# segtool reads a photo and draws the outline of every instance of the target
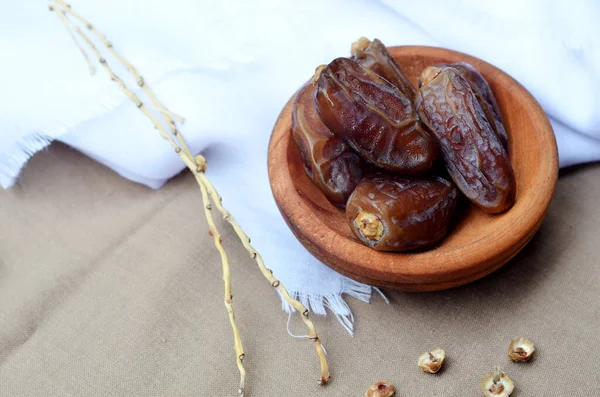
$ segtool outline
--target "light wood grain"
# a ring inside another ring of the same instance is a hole
[[[315,187],[305,174],[300,156],[291,136],[291,100],[285,105],[274,128],[269,146],[268,164],[270,181],[274,197],[281,213],[295,235],[307,250],[327,265],[351,278],[378,286],[410,291],[427,291],[444,289],[469,283],[498,269],[518,253],[529,241],[540,227],[553,195],[558,175],[558,156],[555,138],[549,121],[538,103],[525,88],[501,70],[483,61],[465,54],[445,49],[419,46],[390,47],[392,54],[414,84],[422,70],[431,64],[465,61],[477,68],[488,81],[497,99],[503,115],[510,142],[510,156],[517,182],[517,196],[515,205],[506,213],[499,215],[487,215],[472,205],[466,208],[448,238],[434,249],[416,253],[387,253],[375,251],[359,243],[350,230],[343,212],[329,203],[319,189]]]

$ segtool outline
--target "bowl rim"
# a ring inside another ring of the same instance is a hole
[[[540,169],[533,179],[543,187],[528,194],[528,207],[518,212],[527,218],[515,223],[515,228],[504,227],[498,235],[487,234],[467,244],[444,249],[440,247],[417,253],[399,253],[379,252],[339,234],[324,223],[302,198],[302,192],[296,191],[287,161],[288,144],[291,138],[291,107],[293,96],[284,107],[275,124],[269,144],[268,157],[268,172],[273,196],[281,213],[297,238],[311,253],[328,266],[352,278],[383,286],[432,284],[460,279],[468,279],[470,275],[482,274],[477,279],[500,267],[520,251],[540,227],[552,199],[558,177],[558,151],[554,134],[548,118],[537,101],[520,83],[498,68],[478,58],[459,52],[439,47],[419,46],[396,46],[388,48],[393,57],[421,56],[426,58],[437,57],[449,59],[453,62],[464,61],[471,63],[486,76],[493,75],[497,84],[517,91],[526,107],[525,111],[536,121],[537,129],[542,133],[538,141],[550,150],[540,151]],[[377,266],[357,262],[352,258],[374,256],[378,262]],[[512,210],[497,216],[504,217],[506,224],[517,214],[510,215]],[[365,272],[369,274],[368,278],[364,277]],[[502,258],[500,265],[497,258]]]

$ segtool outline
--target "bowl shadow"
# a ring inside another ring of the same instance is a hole
[[[511,315],[539,288],[544,285],[544,280],[555,275],[560,264],[565,262],[572,242],[569,228],[564,228],[563,219],[570,217],[569,209],[575,204],[573,198],[577,196],[577,191],[573,191],[572,186],[565,186],[559,182],[557,186],[555,199],[551,204],[545,219],[539,230],[527,245],[512,259],[502,267],[489,275],[465,285],[445,290],[419,293],[383,289],[391,303],[401,303],[403,310],[431,310],[442,316],[448,311],[448,305],[439,305],[438,302],[451,302],[453,307],[474,309],[481,308],[486,310],[464,310],[461,314],[461,318],[479,318],[489,310],[494,310],[498,316]],[[546,248],[555,245],[557,241],[561,241],[560,250],[549,250]]]

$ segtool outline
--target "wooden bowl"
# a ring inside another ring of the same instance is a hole
[[[295,235],[307,250],[328,266],[353,279],[376,286],[409,291],[428,291],[445,289],[469,283],[494,271],[510,260],[529,242],[540,226],[553,196],[558,174],[558,158],[556,142],[550,123],[540,106],[527,90],[511,77],[494,66],[471,56],[446,49],[420,46],[401,46],[388,49],[415,85],[422,69],[432,64],[465,61],[477,68],[488,81],[496,97],[502,112],[510,140],[510,157],[515,173],[517,185],[516,204],[502,215],[488,215],[472,205],[468,206],[447,238],[439,245],[431,250],[415,253],[388,253],[375,251],[361,244],[353,234],[342,210],[333,206],[305,174],[300,154],[291,135],[291,99],[283,109],[274,128],[269,146],[268,167],[272,192],[282,215]]]

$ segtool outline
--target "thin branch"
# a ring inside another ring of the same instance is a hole
[[[66,18],[65,14],[62,10],[58,10],[57,14],[67,29],[67,31],[75,44],[83,56],[88,66],[90,74],[93,75],[95,74],[96,70],[94,66],[86,53],[78,41],[73,33],[72,23]],[[53,5],[49,5],[50,11],[56,11],[56,9]]]
[[[309,312],[305,306],[297,300],[292,298],[287,290],[280,281],[275,278],[271,270],[266,267],[261,255],[254,249],[249,238],[240,226],[226,209],[222,205],[222,199],[210,181],[204,173],[201,173],[196,176],[202,181],[200,182],[206,185],[218,209],[222,214],[225,220],[231,224],[242,243],[251,256],[256,262],[263,275],[270,283],[274,287],[282,294],[284,298],[299,314],[302,320],[309,329],[309,339],[314,341],[321,368],[321,374],[318,383],[323,384],[327,383],[331,376],[330,376],[327,363],[322,345],[315,327],[313,323],[309,318]]]
[[[224,285],[224,301],[229,317],[234,336],[234,347],[236,355],[236,361],[240,375],[240,384],[238,392],[243,397],[245,393],[245,382],[246,372],[242,362],[245,356],[238,327],[236,323],[234,313],[232,301],[233,299],[231,284],[231,276],[229,262],[226,252],[222,244],[222,237],[215,224],[211,212],[212,208],[206,186],[200,182],[200,187],[203,200],[205,214],[209,227],[210,235],[212,235],[214,243],[220,254],[222,263],[223,273],[222,277]]]
[[[59,11],[57,13],[68,27],[83,39],[94,53],[113,81],[117,82],[123,91],[151,121],[162,137],[168,141],[182,160],[194,175],[200,187],[203,199],[207,221],[216,247],[221,255],[225,293],[225,303],[233,330],[237,364],[240,372],[240,394],[244,394],[245,372],[242,362],[244,355],[238,328],[235,320],[232,303],[230,270],[227,255],[221,243],[221,236],[216,227],[212,215],[212,207],[209,196],[225,219],[231,224],[240,240],[257,264],[261,272],[270,284],[280,292],[284,298],[300,315],[303,321],[309,330],[309,338],[314,341],[321,368],[319,383],[324,385],[330,378],[328,367],[323,348],[315,327],[309,317],[309,312],[303,304],[291,297],[281,282],[275,278],[271,271],[265,265],[261,255],[251,246],[250,239],[228,211],[223,206],[221,197],[205,174],[206,162],[202,155],[193,156],[185,139],[176,126],[176,121],[182,124],[183,118],[169,111],[156,97],[137,70],[116,51],[111,42],[88,21],[76,12],[63,0],[53,0],[63,8],[58,8],[51,4],[50,8]],[[67,12],[82,23],[100,39],[103,44],[119,62],[125,66],[152,102],[152,108],[156,110],[163,116],[170,128],[173,135],[166,131],[163,125],[139,98],[112,70],[95,45],[83,32],[66,17]],[[172,136],[176,136],[177,142]]]
[[[234,347],[236,355],[236,361],[240,375],[240,386],[238,391],[240,396],[245,396],[245,382],[246,372],[244,367],[242,361],[245,356],[238,328],[235,321],[231,289],[231,274],[228,259],[221,243],[222,238],[215,225],[210,210],[210,202],[206,187],[202,184],[200,184],[208,225],[216,247],[221,255],[221,259],[223,272],[223,279],[225,287],[225,297],[224,301],[229,317],[234,336]],[[108,63],[102,56],[95,44],[86,36],[80,28],[75,25],[67,18],[63,9],[58,8],[54,5],[50,4],[50,8],[54,10],[60,16],[64,23],[85,41],[109,75],[113,81],[117,82],[123,91],[137,106],[142,112],[148,116],[163,138],[169,141],[184,162],[194,173],[203,173],[206,167],[199,167],[189,154],[182,152],[181,147],[177,144],[159,121],[147,108],[137,95],[127,87],[123,80],[116,75],[110,67]]]
[[[95,35],[110,52],[132,75],[138,86],[142,88],[150,99],[154,107],[164,115],[172,129],[173,134],[178,136],[174,119],[182,124],[185,120],[183,117],[168,111],[164,105],[158,100],[150,88],[145,82],[142,76],[138,73],[137,69],[116,51],[112,44],[95,26],[82,16],[74,11],[64,0],[54,0],[64,8],[65,11],[81,22],[89,30]],[[182,149],[191,157],[191,152],[186,142],[182,137],[178,137]]]

